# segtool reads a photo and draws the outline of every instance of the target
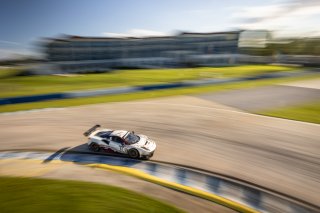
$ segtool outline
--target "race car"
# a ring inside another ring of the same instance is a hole
[[[156,143],[145,135],[136,134],[132,131],[120,130],[116,130],[106,129],[100,128],[101,126],[97,124],[85,132],[84,136],[88,137],[88,142],[87,142],[89,149],[95,152],[99,152],[101,150],[110,150],[114,152],[127,155],[132,158],[141,159],[148,159],[152,157],[155,151],[156,147]]]

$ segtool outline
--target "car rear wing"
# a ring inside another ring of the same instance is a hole
[[[95,125],[91,128],[87,130],[87,131],[82,134],[87,137],[88,136],[94,131],[98,128],[101,127],[98,123],[97,125]]]

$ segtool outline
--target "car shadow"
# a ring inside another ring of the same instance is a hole
[[[48,163],[54,159],[58,159],[62,161],[71,162],[78,164],[94,164],[92,163],[106,164],[120,166],[125,166],[129,167],[133,166],[142,162],[142,160],[130,158],[126,155],[107,150],[102,150],[98,152],[94,152],[88,149],[88,147],[86,143],[79,145],[71,148],[67,147],[60,149],[51,155],[42,162],[44,163]]]
[[[42,163],[48,163],[55,159],[57,157],[62,153],[70,147],[65,147],[63,148],[62,148],[57,151],[44,160]]]
[[[97,152],[91,151],[88,147],[87,143],[85,143],[71,148],[67,150],[64,154],[69,154],[73,153],[80,154],[90,154],[97,155],[110,156],[114,156],[128,158],[128,156],[123,154],[114,152],[111,150],[105,150],[101,149],[101,150]]]

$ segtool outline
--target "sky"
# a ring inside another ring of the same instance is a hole
[[[63,34],[86,36],[137,36],[170,35],[180,31],[209,32],[224,31],[242,29],[261,29],[272,30],[275,36],[320,36],[320,0],[193,0],[0,0],[0,59],[17,54],[36,54],[38,50],[38,41],[44,37],[56,37]]]

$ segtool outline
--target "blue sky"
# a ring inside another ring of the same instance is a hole
[[[0,0],[0,58],[15,53],[28,54],[36,51],[36,42],[42,37],[53,37],[63,33],[67,34],[89,36],[139,36],[172,34],[178,30],[187,31],[208,32],[239,29],[265,29],[274,30],[278,34],[309,34],[320,35],[318,27],[320,22],[320,0],[273,0],[269,1],[261,0]]]

